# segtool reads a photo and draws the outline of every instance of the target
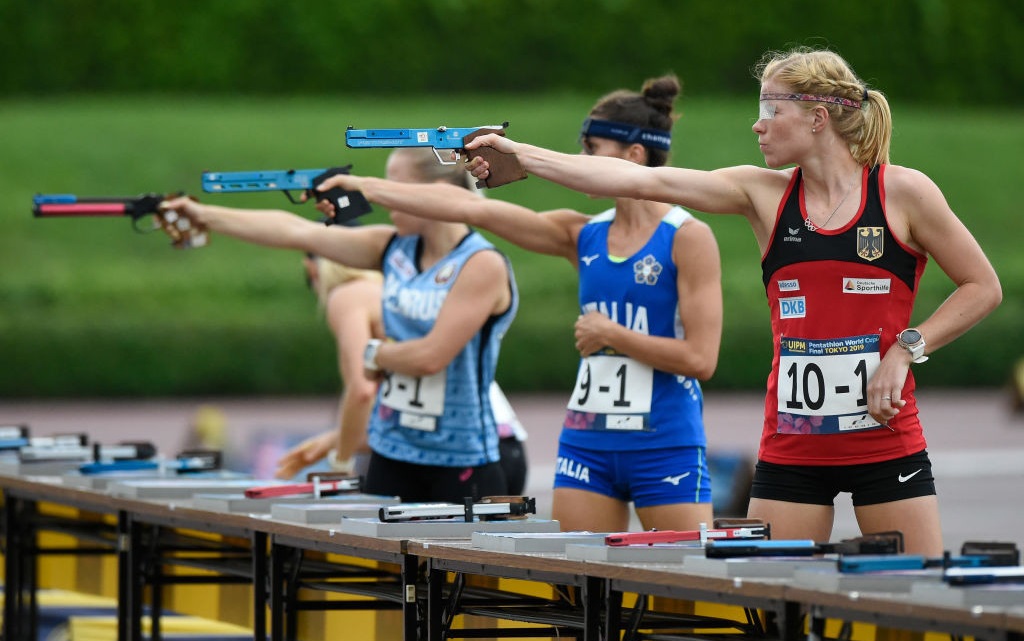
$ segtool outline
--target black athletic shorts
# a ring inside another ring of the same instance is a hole
[[[501,464],[496,462],[474,467],[450,467],[419,465],[390,459],[372,451],[363,489],[366,493],[388,496],[399,496],[403,502],[449,502],[462,503],[467,496],[476,499],[487,496],[499,496],[508,494],[506,477]]]
[[[926,451],[901,458],[876,463],[832,466],[781,465],[757,461],[751,491],[752,498],[831,506],[839,492],[850,492],[854,506],[871,505],[936,494],[931,464]]]
[[[525,489],[528,469],[526,453],[523,443],[514,437],[514,436],[500,438],[499,443],[500,463],[504,471],[507,483],[507,492],[511,495],[521,495]]]

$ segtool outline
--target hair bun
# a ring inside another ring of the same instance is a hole
[[[681,90],[681,84],[675,74],[667,74],[660,77],[646,80],[642,89],[642,93],[646,102],[663,113],[672,113],[673,104]]]

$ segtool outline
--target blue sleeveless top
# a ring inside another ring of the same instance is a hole
[[[507,311],[489,319],[442,372],[431,376],[413,377],[391,372],[381,384],[369,426],[368,441],[371,448],[385,457],[414,464],[456,467],[476,466],[499,460],[497,429],[488,391],[494,378],[501,342],[517,311],[518,294],[512,270],[509,265],[509,284],[513,298]],[[403,341],[424,337],[431,330],[449,291],[469,258],[479,251],[495,250],[494,246],[473,230],[449,254],[425,271],[419,271],[420,236],[395,236],[384,251],[383,323],[388,340]]]
[[[706,446],[702,415],[703,405],[702,391],[698,379],[657,370],[607,349],[581,360],[576,386],[569,404],[560,439],[563,443],[598,450],[638,450],[659,447]],[[680,320],[676,265],[671,258],[675,232],[692,215],[675,206],[664,217],[646,244],[635,254],[621,261],[609,258],[607,240],[609,227],[616,216],[614,208],[596,216],[581,229],[578,237],[579,299],[581,313],[597,310],[630,329],[648,335],[682,338],[683,328]]]

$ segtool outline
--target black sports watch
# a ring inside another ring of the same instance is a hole
[[[920,331],[915,328],[907,328],[899,333],[896,337],[898,345],[912,354],[912,363],[921,363],[927,361],[928,357],[924,355],[926,343]]]

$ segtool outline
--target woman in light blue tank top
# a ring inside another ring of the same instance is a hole
[[[516,313],[518,295],[510,264],[493,246],[465,223],[423,220],[391,207],[392,225],[326,226],[286,212],[241,210],[202,204],[190,199],[176,199],[164,204],[212,231],[262,245],[306,251],[352,267],[381,270],[385,274],[382,306],[385,341],[370,339],[363,362],[368,376],[380,380],[378,396],[370,421],[368,435],[371,455],[363,489],[372,494],[396,495],[407,501],[461,501],[465,498],[507,494],[507,483],[499,461],[498,434],[490,394],[501,342]],[[444,186],[469,195],[470,176],[460,167],[440,165],[429,149],[398,149],[388,159],[386,184],[414,185],[419,194],[448,193]],[[333,216],[333,204],[322,200],[317,207]]]
[[[595,218],[569,209],[539,213],[511,204],[449,189],[425,195],[410,186],[381,189],[380,180],[338,175],[332,184],[360,190],[376,203],[429,219],[462,222],[488,230],[528,250],[565,258],[580,272],[580,313],[575,325],[576,346],[581,356],[579,377],[568,403],[555,474],[552,513],[564,530],[621,531],[628,528],[630,502],[645,529],[678,530],[696,528],[713,520],[700,383],[713,375],[717,362],[723,318],[718,248],[709,227],[678,207],[650,201],[617,199],[614,208]],[[665,165],[668,156],[673,104],[681,86],[673,75],[647,81],[642,93],[620,90],[601,99],[585,121],[580,139],[586,153],[626,159],[647,166]]]

